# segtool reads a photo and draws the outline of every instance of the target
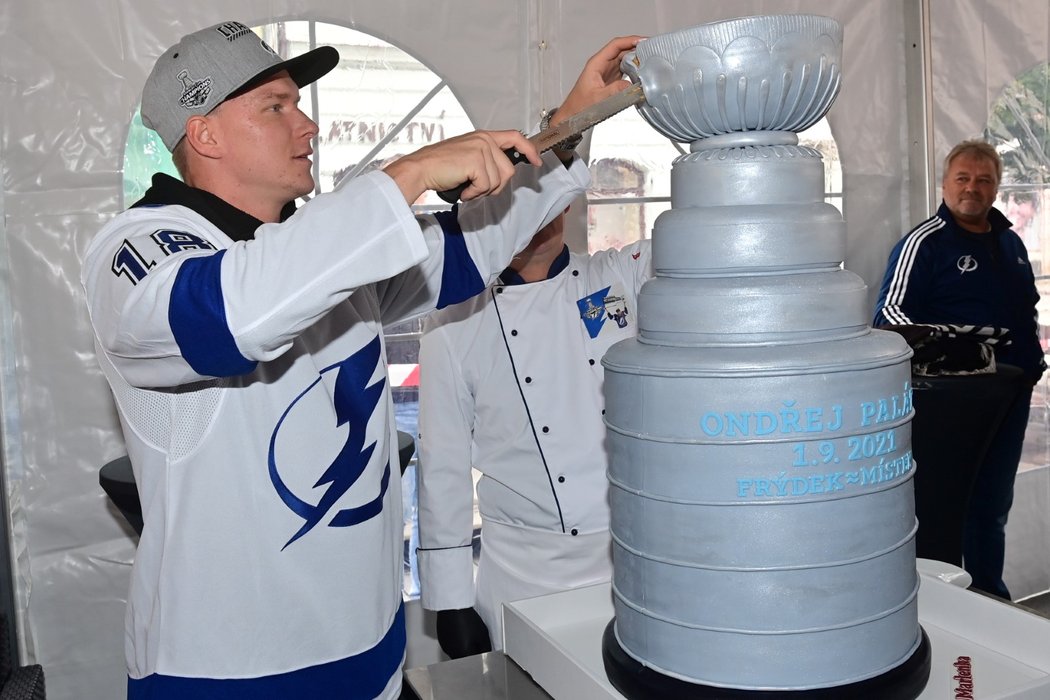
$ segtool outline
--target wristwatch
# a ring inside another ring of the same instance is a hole
[[[582,140],[583,134],[578,134],[555,144],[554,148],[558,150],[573,151],[578,147]],[[552,108],[543,115],[540,124],[540,130],[545,131],[549,129],[550,121],[558,108]]]

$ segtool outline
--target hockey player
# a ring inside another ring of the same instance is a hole
[[[571,253],[563,241],[563,214],[542,229],[485,293],[428,316],[421,342],[419,505],[421,598],[424,608],[436,610],[438,642],[451,658],[502,646],[502,603],[610,580],[612,569],[604,415],[602,356],[614,343],[636,335],[637,298],[643,284],[652,276],[650,240],[591,254]],[[480,556],[475,580],[472,553],[474,469],[483,475],[477,485],[477,506],[482,520]]]
[[[334,47],[322,47],[285,62],[242,22],[226,22],[188,35],[158,58],[142,93],[142,119],[170,148],[183,180],[157,175],[143,199],[104,226],[87,249],[82,270],[100,365],[113,391],[141,498],[144,526],[132,574],[126,623],[129,698],[397,698],[406,643],[401,591],[402,523],[393,416],[381,327],[479,293],[538,229],[560,212],[588,184],[587,168],[567,151],[540,155],[515,131],[476,132],[426,147],[295,208],[294,199],[312,191],[311,145],[319,127],[298,108],[299,88],[323,76],[339,62]],[[563,118],[623,88],[618,62],[638,37],[614,39],[591,59],[557,115]],[[414,216],[409,204],[428,189],[448,189],[467,181],[462,206],[437,216]],[[514,168],[502,149],[519,149],[535,167]]]

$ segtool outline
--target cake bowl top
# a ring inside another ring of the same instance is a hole
[[[789,14],[745,17],[695,26],[646,39],[624,57],[620,68],[635,83],[641,83],[647,100],[637,108],[648,123],[669,138],[686,144],[719,135],[758,131],[799,132],[813,125],[828,111],[840,87],[842,27],[835,19],[816,15]]]

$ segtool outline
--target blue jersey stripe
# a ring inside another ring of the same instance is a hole
[[[466,300],[480,293],[484,288],[484,282],[467,248],[465,238],[458,221],[458,206],[449,211],[439,212],[435,215],[444,233],[444,260],[440,292],[437,304],[438,309]]]
[[[217,377],[242,375],[253,371],[257,363],[244,357],[238,349],[227,322],[221,284],[221,262],[225,251],[220,251],[213,255],[191,258],[183,262],[176,276],[169,303],[169,325],[184,359],[199,375]]]
[[[402,603],[390,628],[382,640],[369,650],[344,659],[276,675],[256,678],[234,679],[187,678],[152,674],[141,679],[129,679],[127,700],[236,700],[287,700],[291,698],[309,698],[313,700],[370,700],[378,696],[400,669],[406,646],[404,607]],[[239,649],[230,649],[231,654],[241,653]]]

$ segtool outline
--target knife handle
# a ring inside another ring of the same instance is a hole
[[[454,204],[458,202],[462,193],[470,183],[466,181],[457,187],[437,192],[438,196],[447,203]],[[513,164],[517,165],[524,162],[528,162],[528,158],[515,148],[511,147],[503,151]]]

